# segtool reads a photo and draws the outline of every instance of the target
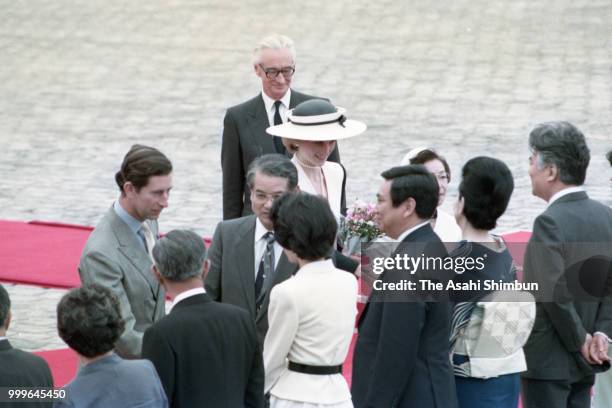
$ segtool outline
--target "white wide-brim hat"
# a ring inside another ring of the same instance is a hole
[[[326,100],[320,99],[312,99],[301,103],[293,109],[288,111],[288,121],[284,124],[268,127],[266,131],[270,135],[299,140],[316,141],[326,141],[346,139],[363,133],[367,127],[364,123],[354,120],[347,120],[345,114],[346,110],[340,107],[336,107]]]

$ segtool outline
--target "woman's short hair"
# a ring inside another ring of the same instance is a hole
[[[402,160],[402,165],[411,164],[418,164],[423,165],[428,162],[434,160],[439,160],[442,164],[447,174],[448,179],[449,183],[451,179],[451,172],[448,163],[444,157],[439,155],[435,150],[428,148],[424,148],[411,156],[406,158]],[[412,150],[411,152],[408,154],[412,154]]]
[[[336,238],[337,224],[328,202],[321,197],[302,192],[285,194],[275,201],[271,210],[271,218],[273,222],[275,236],[280,245],[294,252],[299,258],[310,261],[317,260],[328,256],[333,247]]]
[[[57,324],[59,334],[63,341],[79,354],[89,358],[102,355],[112,350],[124,330],[125,324],[122,318],[118,300],[111,290],[99,284],[91,284],[70,291],[61,299],[57,307]]]
[[[513,177],[511,171],[505,163],[495,158],[480,156],[470,160],[463,166],[461,182],[459,186],[459,196],[464,199],[463,213],[469,223],[475,228],[483,230],[490,230],[496,227],[497,220],[506,211],[514,186]]]

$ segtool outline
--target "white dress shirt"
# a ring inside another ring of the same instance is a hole
[[[582,192],[586,190],[582,187],[580,186],[577,186],[573,187],[569,187],[559,191],[552,196],[548,202],[548,206],[550,206],[553,202],[566,195],[577,192]]]
[[[263,99],[270,126],[274,126],[274,120],[275,110],[276,110],[274,105],[275,101],[271,98],[262,90],[261,94]],[[289,89],[281,99],[280,98],[281,104],[279,107],[279,113],[284,124],[287,120],[287,113],[289,109],[291,90]]]
[[[269,231],[264,227],[259,218],[256,218],[256,223],[254,239],[254,258],[255,262],[254,267],[254,275],[256,279],[261,260],[265,252],[266,246],[266,240],[262,237]],[[273,244],[274,248],[274,266],[276,270],[276,268],[283,251],[282,246],[277,242],[275,240]]]
[[[203,287],[200,287],[196,288],[190,289],[181,293],[175,297],[171,306],[168,311],[168,313],[170,313],[176,304],[185,299],[196,295],[206,293],[204,288]]]

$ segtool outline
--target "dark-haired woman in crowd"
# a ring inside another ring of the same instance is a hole
[[[295,407],[344,408],[352,407],[350,391],[342,373],[342,364],[346,358],[353,333],[356,313],[357,283],[353,276],[334,267],[332,261],[326,258],[335,242],[337,223],[327,201],[317,196],[301,192],[282,196],[274,205],[271,212],[276,238],[290,261],[300,266],[294,277],[275,286],[271,291],[269,309],[269,329],[264,343],[265,391],[270,393],[270,406],[274,408]]]
[[[402,165],[415,164],[420,164],[425,166],[429,172],[435,176],[438,182],[439,188],[439,197],[437,209],[431,221],[433,230],[440,238],[444,242],[458,242],[461,238],[461,231],[452,215],[442,210],[441,207],[445,199],[448,186],[450,182],[451,175],[450,168],[445,158],[439,155],[434,149],[421,147],[412,150],[405,155],[401,163]]]
[[[68,292],[60,301],[57,308],[57,324],[60,337],[77,353],[81,365],[74,379],[65,386],[66,398],[55,403],[54,407],[126,407],[159,408],[168,407],[166,395],[154,366],[149,360],[124,360],[113,352],[116,343],[124,329],[125,323],[121,316],[119,302],[110,289],[98,284],[91,284]]]
[[[492,292],[485,290],[484,281],[511,282],[516,279],[516,269],[510,254],[500,237],[491,234],[499,217],[505,212],[514,187],[513,178],[509,168],[501,161],[488,157],[477,157],[468,161],[462,169],[462,178],[459,188],[459,197],[455,210],[455,216],[462,233],[462,240],[451,256],[457,258],[479,260],[485,267],[462,270],[454,280],[459,283],[480,282],[482,290],[456,291],[458,301],[454,309],[451,330],[451,354],[460,408],[516,408],[519,395],[519,372],[526,370],[526,365],[522,347],[528,336],[533,323],[533,315],[525,320],[515,322],[501,321],[494,323],[514,325],[517,331],[497,337],[489,332],[488,319],[496,313],[488,307],[497,307],[502,313],[507,312],[507,308],[520,307],[520,303],[501,302],[493,303],[479,302]],[[533,305],[528,303],[526,310],[535,313]]]

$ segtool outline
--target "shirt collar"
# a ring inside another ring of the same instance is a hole
[[[120,219],[125,222],[132,231],[137,234],[141,227],[142,227],[142,223],[130,215],[121,205],[117,199],[113,206],[115,212]]]
[[[207,293],[203,287],[198,287],[196,288],[190,289],[181,293],[175,297],[170,308],[169,309],[168,313],[170,313],[175,306],[176,305],[181,301],[187,298],[201,294]]]
[[[550,206],[553,202],[566,195],[577,192],[582,192],[586,190],[581,186],[575,186],[573,187],[569,187],[561,190],[556,193],[552,196],[548,202],[548,206]]]
[[[268,231],[258,218],[256,217],[255,235],[254,237],[256,242],[263,238],[264,235],[268,232],[274,232],[272,231]]]
[[[5,336],[0,336],[0,341],[7,340],[9,339]]]
[[[273,112],[273,109],[275,100],[274,100],[267,95],[262,88],[262,90],[261,94],[263,99],[266,110],[266,112]],[[291,89],[288,89],[284,96],[280,99],[281,102],[283,106],[287,109],[289,109],[290,99],[291,93]]]
[[[410,234],[416,230],[429,223],[429,220],[426,221],[421,223],[405,231],[401,234],[400,235],[396,241],[401,242]]]

